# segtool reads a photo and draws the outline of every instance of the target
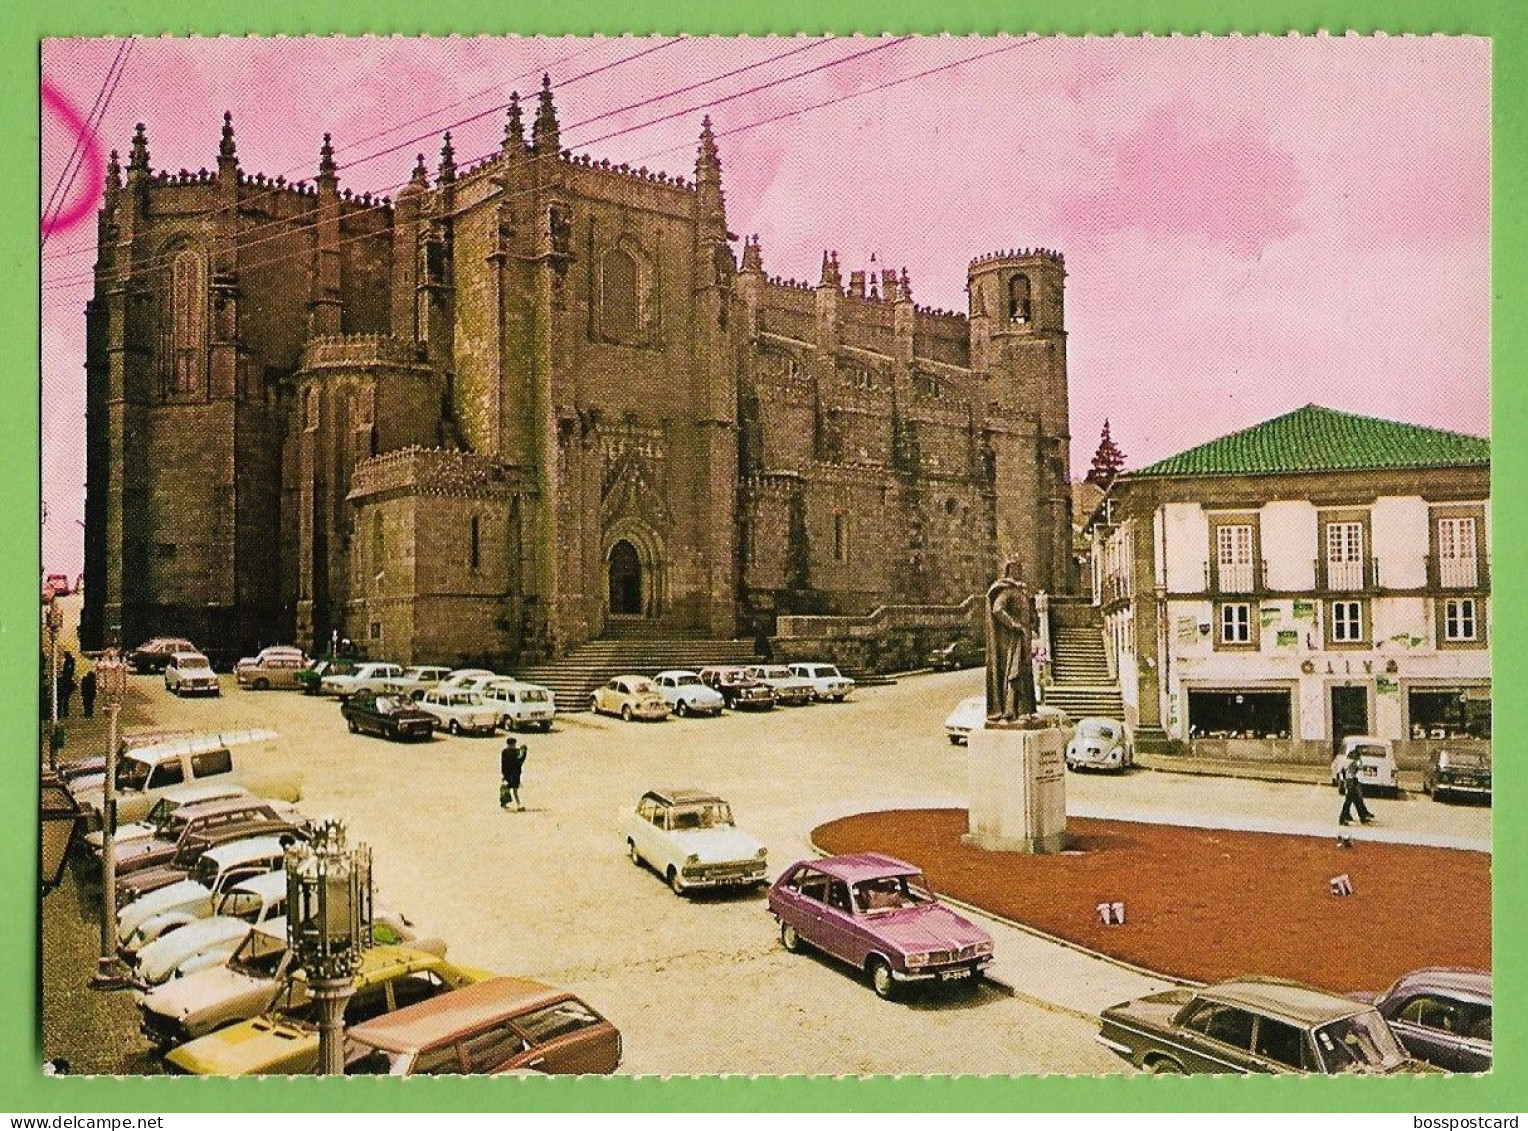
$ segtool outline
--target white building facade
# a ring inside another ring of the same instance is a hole
[[[1483,439],[1309,407],[1134,472],[1116,484],[1118,525],[1101,530],[1095,544],[1095,600],[1101,608],[1106,648],[1118,676],[1127,719],[1141,745],[1218,758],[1325,762],[1347,734],[1371,734],[1394,740],[1402,765],[1419,766],[1433,749],[1488,746],[1490,737],[1489,449]]]

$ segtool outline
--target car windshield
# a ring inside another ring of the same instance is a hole
[[[657,690],[656,685],[649,680],[641,679],[643,680],[633,680],[628,683],[629,691],[634,694],[656,694]]]
[[[208,666],[208,661],[205,656],[197,653],[183,653],[175,656],[176,666],[182,668],[203,668]]]
[[[1380,745],[1367,744],[1365,745],[1356,745],[1350,748],[1349,755],[1354,755],[1365,758],[1384,760],[1389,757],[1390,751],[1388,747]]]
[[[1079,727],[1079,731],[1084,735],[1104,740],[1112,740],[1117,737],[1116,729],[1112,724],[1095,721],[1083,723]]]
[[[818,665],[815,669],[814,673],[816,677],[821,678],[825,677],[830,678],[836,678],[840,677],[840,673],[836,666],[830,665]]]
[[[269,978],[275,974],[286,951],[284,942],[260,930],[256,930],[248,936],[235,953],[229,964],[230,968],[238,973],[257,978]]]
[[[547,698],[546,692],[538,688],[523,689],[519,694],[520,700],[524,702],[545,702]]]
[[[706,829],[733,826],[733,820],[729,805],[721,801],[671,807],[669,814],[669,828],[673,830],[687,830]]]
[[[720,672],[720,681],[729,684],[738,684],[747,682],[749,678],[745,672],[736,669]]]
[[[120,762],[117,769],[116,788],[120,791],[141,791],[145,787],[152,768],[149,763],[133,758],[127,758]]]
[[[380,696],[375,699],[375,710],[379,713],[391,713],[397,710],[399,705],[397,700],[386,696]]]
[[[1389,1028],[1376,1010],[1369,1010],[1315,1029],[1316,1045],[1329,1072],[1388,1070],[1397,1067],[1407,1059]]]
[[[853,886],[855,907],[863,914],[874,915],[927,904],[935,902],[935,897],[928,888],[921,874],[879,877],[859,882]]]
[[[351,1041],[347,1041],[345,1051],[345,1075],[392,1075],[398,1070],[406,1054],[396,1053]]]
[[[673,676],[673,685],[677,687],[694,686],[702,683],[697,676],[692,674]]]
[[[174,814],[180,806],[179,803],[168,798],[160,798],[150,810],[145,819],[145,823],[162,832],[169,826]]]
[[[225,895],[217,908],[217,915],[239,918],[251,923],[255,922],[265,904],[263,897],[253,892],[235,890]]]
[[[187,877],[209,889],[213,887],[219,872],[218,863],[213,857],[203,854],[196,862]],[[183,849],[181,855],[187,855],[187,850]],[[204,850],[204,846],[196,846]]]

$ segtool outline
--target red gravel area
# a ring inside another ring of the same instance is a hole
[[[1402,973],[1431,964],[1490,968],[1490,856],[1474,852],[1363,841],[1346,850],[1330,839],[1069,817],[1073,848],[1062,854],[1039,857],[982,850],[960,842],[969,825],[966,810],[906,810],[857,814],[816,828],[813,843],[831,854],[878,850],[922,866],[936,891],[1066,940],[1161,973],[1208,983],[1251,972],[1292,978],[1341,992],[1383,989]],[[1107,928],[1099,922],[1095,905],[1106,900],[1126,902],[1127,923]],[[1329,893],[1329,878],[1347,874],[1354,894],[1340,898]]]

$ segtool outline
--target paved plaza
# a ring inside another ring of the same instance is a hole
[[[997,940],[993,983],[974,995],[927,993],[882,1002],[851,972],[825,959],[783,951],[760,892],[676,898],[657,876],[628,862],[618,822],[646,789],[698,785],[730,800],[739,824],[770,846],[770,874],[811,853],[810,830],[831,818],[876,809],[965,805],[966,752],[947,743],[941,721],[956,701],[981,689],[981,671],[906,677],[894,686],[860,689],[846,703],[644,724],[582,714],[560,715],[553,734],[526,736],[525,813],[497,807],[499,738],[438,737],[427,744],[399,744],[348,734],[336,702],[289,693],[240,691],[226,675],[221,699],[177,701],[151,676],[133,679],[128,722],[208,731],[261,726],[280,731],[286,764],[305,774],[303,810],[346,818],[353,838],[373,845],[378,905],[396,909],[448,941],[454,960],[573,988],[613,1020],[625,1037],[623,1072],[671,1074],[751,1073],[1113,1073],[1130,1069],[1094,1041],[1099,1008],[1168,984],[1004,924],[984,921]],[[1137,771],[1122,777],[1068,775],[1068,810],[1080,815],[1327,835],[1334,830],[1338,796],[1326,786]],[[1437,804],[1409,795],[1375,804],[1383,825],[1362,835],[1488,850],[1490,809]],[[45,1050],[73,1047],[97,1014],[78,1011],[73,992],[45,986]],[[74,931],[94,940],[91,905],[59,893],[45,908],[45,944]],[[105,742],[100,719],[71,727],[69,755],[93,752]],[[142,1048],[123,1048],[121,1070],[142,1070]]]

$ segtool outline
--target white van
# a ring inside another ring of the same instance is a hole
[[[543,732],[551,731],[555,712],[555,695],[550,689],[508,678],[499,678],[481,685],[478,690],[486,702],[499,713],[500,723],[506,731],[521,729],[538,729]]]
[[[1333,758],[1331,765],[1331,783],[1341,789],[1343,772],[1355,751],[1358,755],[1361,784],[1365,789],[1398,792],[1397,766],[1392,741],[1365,735],[1353,735],[1344,738],[1342,750]]]

